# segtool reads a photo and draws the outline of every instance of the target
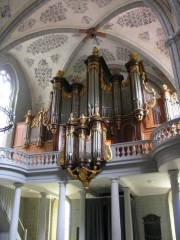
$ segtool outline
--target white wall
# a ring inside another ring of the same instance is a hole
[[[8,240],[8,233],[0,233],[0,240]]]
[[[80,200],[71,200],[71,209],[70,224],[70,240],[76,240],[76,237],[77,227],[79,227],[79,223],[80,219],[79,220],[80,206]]]

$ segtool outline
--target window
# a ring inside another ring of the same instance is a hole
[[[10,109],[12,107],[13,93],[12,81],[12,77],[9,71],[5,69],[1,70],[0,71],[0,106],[4,108]],[[7,115],[2,111],[0,111],[0,120],[1,118],[0,125],[0,130],[9,124],[9,119]],[[4,141],[6,136],[5,132],[0,132],[0,146],[4,146]]]

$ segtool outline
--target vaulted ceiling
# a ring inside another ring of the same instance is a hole
[[[63,70],[67,79],[71,82],[73,78],[79,78],[81,82],[86,76],[84,59],[91,54],[94,46],[98,47],[100,51],[100,55],[103,55],[107,63],[111,68],[118,67],[121,69],[121,73],[126,75],[125,63],[129,60],[129,53],[132,51],[137,51],[140,59],[143,59],[149,79],[154,82],[159,86],[169,81],[173,84],[173,74],[168,50],[165,46],[165,33],[157,16],[143,1],[123,0],[61,0],[63,1],[53,0],[36,1],[28,0],[0,0],[0,14],[1,18],[0,25],[1,30],[0,45],[0,54],[8,53],[14,57],[20,64],[27,78],[31,90],[32,100],[32,105],[35,111],[40,110],[36,107],[46,107],[48,104],[48,97],[52,87],[50,81],[56,74],[57,70]],[[163,0],[161,4],[166,13],[170,13],[170,7],[167,1]]]
[[[167,36],[160,18],[150,6],[145,4],[152,1],[120,0],[13,0],[0,0],[0,57],[6,54],[12,55],[18,62],[24,73],[28,82],[31,91],[32,101],[32,105],[34,112],[48,105],[49,94],[52,89],[50,81],[56,74],[57,70],[63,70],[68,81],[72,82],[73,78],[79,78],[82,82],[86,75],[86,71],[84,59],[91,54],[94,46],[99,47],[100,53],[105,59],[110,68],[116,67],[120,68],[122,74],[126,75],[125,63],[129,60],[129,54],[132,50],[138,52],[139,58],[143,60],[149,81],[160,88],[163,83],[169,84],[172,89],[174,86],[173,73],[169,53],[165,44]],[[131,188],[139,188],[136,192],[142,195],[151,184],[151,192],[149,189],[149,194],[156,194],[158,189],[160,188],[166,191],[169,187],[169,179],[165,187],[165,182],[159,182],[161,174],[154,186],[151,181],[155,177],[151,175],[141,176],[141,181],[139,176],[120,179],[124,183],[128,183]],[[167,0],[155,0],[165,13],[172,25],[174,20],[172,11]],[[145,184],[140,189],[140,182]],[[167,179],[167,174],[163,177]],[[105,183],[105,189],[108,184]],[[155,190],[156,185],[159,188]]]

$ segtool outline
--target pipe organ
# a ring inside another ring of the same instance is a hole
[[[99,50],[95,47],[92,53],[85,61],[87,72],[87,76],[86,80],[82,82],[76,77],[71,85],[66,79],[62,71],[58,71],[57,75],[51,81],[53,89],[50,95],[50,102],[47,109],[41,109],[37,116],[32,116],[31,110],[27,112],[23,131],[22,146],[27,152],[36,138],[36,145],[39,149],[44,147],[48,141],[51,142],[52,150],[60,152],[59,164],[66,169],[70,176],[80,180],[85,188],[88,188],[89,183],[101,169],[105,162],[111,159],[112,156],[110,146],[107,140],[109,140],[113,143],[134,141],[144,139],[144,133],[149,118],[154,127],[158,124],[173,118],[173,110],[179,106],[177,98],[175,100],[175,93],[173,93],[163,84],[162,95],[160,102],[156,100],[154,90],[148,88],[146,75],[142,61],[138,60],[137,53],[131,52],[130,59],[126,64],[128,77],[125,79],[118,69],[109,69],[103,57],[99,55]],[[155,111],[158,102],[160,111]],[[16,146],[16,133],[14,145]]]

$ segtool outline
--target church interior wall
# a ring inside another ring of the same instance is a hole
[[[144,228],[143,217],[148,216],[146,215],[152,214],[160,217],[161,229],[162,239],[165,240],[173,240],[172,235],[170,220],[169,209],[168,203],[167,194],[163,194],[159,195],[143,196],[138,196],[135,198],[136,206],[136,211],[139,228],[140,240],[145,240]]]

